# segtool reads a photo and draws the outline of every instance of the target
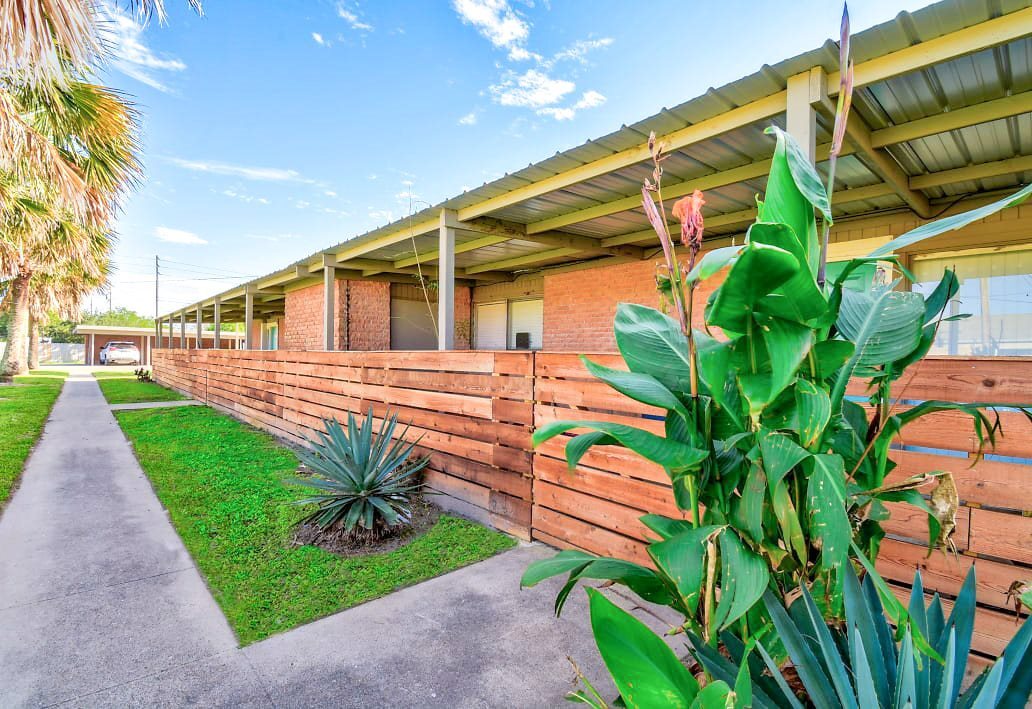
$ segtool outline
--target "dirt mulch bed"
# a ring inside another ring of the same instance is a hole
[[[369,539],[352,539],[336,533],[328,533],[313,523],[300,524],[296,529],[291,542],[296,546],[313,545],[338,556],[351,557],[372,555],[390,552],[407,544],[428,531],[436,524],[441,512],[438,507],[420,499],[413,502],[412,509],[412,518],[409,525],[399,532],[385,537]]]

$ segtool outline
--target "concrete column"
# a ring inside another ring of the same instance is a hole
[[[180,312],[180,346],[183,350],[187,348],[186,323],[186,315],[185,310]]]
[[[335,325],[336,309],[336,297],[335,278],[336,272],[334,256],[324,254],[323,273],[324,297],[323,320],[324,330],[323,337],[325,351],[332,351],[336,349]]]
[[[438,350],[454,350],[455,316],[455,244],[457,215],[454,210],[442,209],[440,216],[438,271]]]
[[[196,310],[196,323],[195,344],[197,349],[203,349],[203,326],[202,309],[199,305]]]
[[[171,314],[168,318],[168,342],[167,346],[171,349],[174,348],[174,333],[173,329],[174,325],[174,319]]]
[[[143,342],[143,351],[142,355],[143,359],[143,364],[149,366],[151,363],[151,356],[153,335],[148,335],[142,338]]]
[[[217,295],[214,301],[214,315],[213,322],[214,326],[213,341],[213,349],[220,349],[221,345],[220,337],[221,317],[221,301]]]
[[[156,339],[155,346],[159,349],[163,347],[163,323],[160,318],[156,318],[155,322],[156,332]]]
[[[822,68],[816,71],[812,70],[789,77],[787,83],[786,130],[802,148],[812,163],[816,160],[816,107],[827,100],[825,75]]]
[[[246,286],[245,291],[245,320],[244,349],[248,350],[255,349],[253,339],[252,330],[254,322],[253,312],[254,306],[254,293],[252,288]]]
[[[86,359],[86,363],[90,365],[95,365],[95,334],[91,333],[89,336],[88,351]]]

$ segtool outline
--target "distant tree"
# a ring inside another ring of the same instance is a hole
[[[154,318],[142,315],[133,310],[123,307],[119,307],[107,312],[84,314],[81,320],[81,324],[154,328]]]

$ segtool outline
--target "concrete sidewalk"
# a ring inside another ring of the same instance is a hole
[[[574,675],[566,658],[572,656],[600,690],[616,696],[591,638],[584,592],[573,592],[562,619],[553,618],[552,607],[559,580],[520,592],[518,580],[529,562],[555,553],[543,545],[527,545],[241,649],[139,466],[92,377],[70,377],[23,475],[22,483],[0,520],[0,708],[68,703],[75,706],[156,706],[523,707],[562,706]],[[659,631],[670,627],[646,614],[642,618]],[[610,591],[611,597],[628,609],[633,602]]]
[[[69,377],[23,474],[21,484],[0,519],[0,706],[41,706],[74,699],[79,704],[92,704],[91,693],[236,649],[236,640],[140,468],[93,377],[86,373]]]

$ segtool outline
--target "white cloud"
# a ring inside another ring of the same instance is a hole
[[[585,57],[589,52],[611,46],[614,42],[613,38],[608,37],[603,38],[584,40],[578,40],[572,45],[562,50],[554,55],[548,60],[542,62],[543,66],[549,67],[549,68],[562,61],[569,60],[582,64],[588,63]]]
[[[324,190],[324,195],[333,198],[337,197],[337,193],[331,190]]]
[[[283,181],[313,183],[314,181],[303,177],[296,170],[266,167],[243,166],[213,161],[193,160],[171,157],[166,160],[179,167],[189,170],[227,176],[239,177],[250,180],[265,181]]]
[[[369,218],[379,223],[391,223],[394,219],[392,210],[377,210],[369,209],[368,214]]]
[[[342,3],[337,3],[337,15],[346,22],[351,29],[368,32],[374,29],[372,25],[365,22],[354,12],[350,10]]]
[[[327,40],[321,34],[316,32],[312,32],[311,36],[314,41],[321,46],[331,46],[331,43]]]
[[[225,189],[220,193],[226,196],[247,203],[269,204],[270,203],[268,199],[261,197],[257,197],[238,192],[232,189]]]
[[[458,123],[460,125],[464,125],[469,126],[477,124],[478,117],[475,112],[471,112],[459,118]]]
[[[517,15],[505,0],[454,0],[453,7],[462,21],[475,27],[480,34],[486,38],[496,47],[509,49],[511,59],[513,50],[521,48],[529,36],[530,25]],[[517,57],[522,56],[522,52],[517,52]]]
[[[113,54],[111,65],[122,73],[157,90],[167,93],[173,93],[172,89],[163,83],[154,74],[158,72],[183,72],[188,66],[178,58],[156,55],[144,41],[144,26],[118,6],[111,2],[104,2],[99,5],[102,18],[102,30],[106,44],[110,47]]]
[[[576,116],[576,111],[572,108],[566,107],[562,108],[556,107],[547,107],[545,108],[541,108],[536,111],[537,115],[549,116],[559,121],[571,120]]]
[[[597,107],[606,102],[607,98],[598,91],[590,90],[583,94],[579,100],[571,106],[567,107],[545,107],[537,109],[536,114],[544,116],[548,116],[558,121],[572,120],[580,110]]]
[[[518,76],[511,73],[501,83],[488,87],[496,103],[506,106],[526,107],[537,109],[557,103],[576,88],[574,82],[562,79],[555,79],[535,69],[531,69]]]
[[[590,90],[583,93],[581,99],[573,106],[577,110],[596,107],[605,103],[607,98],[599,92],[594,90]]]
[[[162,226],[154,227],[154,236],[163,242],[191,245],[204,245],[209,242],[192,232]]]

